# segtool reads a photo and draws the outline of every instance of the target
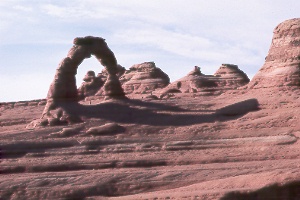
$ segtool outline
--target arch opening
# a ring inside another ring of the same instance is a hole
[[[81,64],[87,59],[91,58],[93,55],[100,64],[100,65],[104,66],[108,74],[105,82],[102,87],[102,89],[104,92],[105,99],[122,99],[126,98],[125,94],[122,87],[117,75],[118,69],[117,61],[113,52],[109,48],[106,43],[104,39],[99,37],[88,36],[81,38],[75,38],[73,42],[74,43],[73,47],[69,50],[68,54],[59,64],[55,74],[54,79],[50,86],[47,96],[47,103],[44,110],[42,117],[43,119],[45,116],[54,118],[50,111],[60,109],[64,110],[67,104],[77,103],[80,99],[78,95],[77,85],[76,80],[77,71],[79,66],[82,68]]]

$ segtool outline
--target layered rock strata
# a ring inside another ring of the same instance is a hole
[[[107,69],[104,69],[100,72],[102,73],[98,73],[97,78],[98,78],[105,82],[108,80],[109,75]],[[116,75],[119,80],[120,80],[120,77],[125,73],[126,69],[120,65],[118,63],[117,67],[117,71]],[[95,95],[96,96],[105,96],[106,92],[104,87],[100,87]]]
[[[166,87],[170,82],[168,75],[163,72],[160,68],[156,67],[155,63],[153,62],[145,62],[143,63],[134,65],[127,71],[125,73],[120,79],[123,88],[126,94],[147,94],[152,92],[157,89]]]
[[[107,79],[103,80],[104,79],[100,76],[95,77],[95,72],[93,71],[88,71],[83,80],[84,81],[78,89],[78,95],[79,99],[83,99],[89,96],[92,96],[96,94],[99,89],[103,86],[106,80]]]
[[[265,63],[259,71],[253,78],[247,87],[256,89],[261,88],[279,87],[286,86],[300,86],[300,18],[287,20],[281,23],[274,29],[274,33],[271,45],[268,54],[265,59]]]
[[[243,71],[239,69],[237,65],[227,64],[223,64],[217,71],[214,75],[204,75],[201,71],[199,66],[195,66],[193,70],[184,77],[172,83],[162,90],[160,94],[173,93],[196,93],[200,92],[204,94],[209,95],[218,93],[219,95],[223,91],[235,89],[239,87],[243,86],[249,83],[249,79]]]
[[[234,89],[245,85],[249,83],[250,79],[248,77],[243,71],[239,69],[237,65],[229,64],[222,64],[219,69],[215,72],[214,76],[218,78],[215,83],[219,86],[217,87],[221,87],[225,89]]]

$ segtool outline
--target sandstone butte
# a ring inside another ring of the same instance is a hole
[[[0,109],[0,146],[1,154],[0,173],[0,199],[107,199],[111,200],[124,199],[207,199],[235,200],[266,199],[300,199],[300,127],[299,122],[300,96],[300,19],[292,19],[283,22],[276,27],[269,51],[263,66],[250,82],[247,76],[235,65],[224,63],[214,75],[204,75],[197,65],[184,77],[170,84],[167,75],[152,62],[138,64],[125,71],[119,66],[113,53],[102,38],[93,37],[75,38],[73,47],[59,65],[48,93],[47,99],[18,102],[2,102]],[[83,87],[76,88],[75,75],[78,67],[83,60],[93,54],[105,68],[98,76],[95,72],[88,72],[84,80]]]

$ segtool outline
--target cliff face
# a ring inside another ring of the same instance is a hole
[[[292,20],[287,20],[278,25],[274,30],[274,34],[270,48],[264,64],[257,74],[253,78],[249,84],[249,88],[267,88],[271,87],[294,86],[300,86],[300,19],[290,19]]]

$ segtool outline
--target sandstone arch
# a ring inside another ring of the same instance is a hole
[[[78,66],[82,63],[84,59],[89,58],[93,55],[98,59],[101,64],[105,67],[109,75],[107,80],[104,86],[105,92],[105,96],[112,98],[116,98],[125,97],[123,90],[119,81],[116,75],[118,72],[117,65],[117,61],[113,53],[109,48],[103,38],[97,37],[88,36],[83,38],[75,38],[73,42],[74,46],[70,50],[66,58],[61,61],[58,67],[53,81],[48,92],[47,99],[50,99],[54,101],[67,101],[65,100],[77,101],[78,97],[76,83],[76,75]]]
[[[76,83],[76,76],[78,67],[82,63],[84,59],[89,58],[94,55],[99,62],[105,67],[108,73],[107,80],[104,85],[104,94],[106,98],[125,98],[125,94],[122,88],[118,78],[116,74],[118,73],[117,62],[113,52],[109,48],[107,44],[103,38],[99,37],[88,36],[86,37],[79,37],[74,39],[73,43],[73,47],[69,50],[68,54],[59,64],[53,81],[50,86],[47,96],[47,104],[43,113],[43,116],[48,115],[51,110],[55,109],[61,105],[61,103],[70,102],[77,102],[79,101]]]

